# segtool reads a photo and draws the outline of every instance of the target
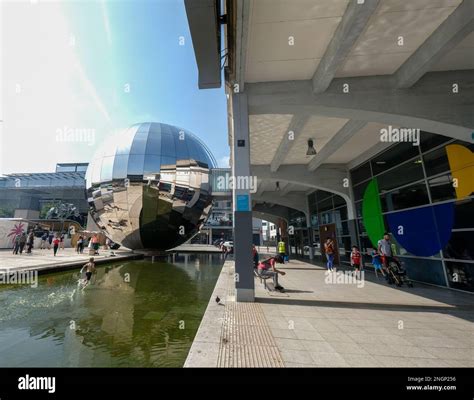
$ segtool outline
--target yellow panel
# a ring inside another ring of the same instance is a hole
[[[470,195],[474,190],[474,153],[467,148],[461,145],[454,144],[446,146],[446,150],[453,179],[456,184],[455,187],[457,199],[461,199]]]

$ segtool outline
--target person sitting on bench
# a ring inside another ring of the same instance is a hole
[[[275,268],[275,265],[278,260],[281,264],[282,260],[281,256],[277,256],[275,257],[270,257],[269,259],[261,261],[258,265],[258,271],[261,276],[267,276],[272,277],[274,282],[275,290],[282,291],[285,289],[278,284],[278,274],[285,275],[286,273]]]

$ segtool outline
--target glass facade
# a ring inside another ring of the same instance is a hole
[[[350,263],[349,256],[352,244],[349,229],[349,222],[346,202],[342,197],[322,190],[318,190],[308,195],[308,201],[313,239],[313,246],[316,260],[322,261],[321,248],[321,241],[319,228],[323,225],[327,225],[334,224],[339,252],[339,258],[341,263],[346,264]],[[361,176],[364,177],[364,171],[360,170]]]
[[[474,145],[438,135],[422,132],[420,146],[414,146],[410,143],[402,143],[394,145],[361,165],[351,170],[351,178],[357,218],[357,223],[360,246],[364,253],[373,247],[366,234],[361,218],[362,200],[366,188],[372,178],[376,177],[378,182],[382,211],[387,226],[387,215],[402,210],[415,210],[428,205],[438,205],[444,203],[454,203],[454,224],[448,244],[439,253],[429,257],[414,256],[398,244],[398,253],[412,279],[462,290],[474,291],[473,273],[474,269],[474,195],[461,200],[457,200],[446,151],[446,144],[459,144],[473,150]],[[371,257],[365,255],[365,261],[370,263]]]

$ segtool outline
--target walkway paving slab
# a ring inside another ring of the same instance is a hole
[[[285,293],[268,291],[256,278],[256,303],[236,303],[233,278],[233,261],[229,260],[225,264],[185,365],[187,367],[254,367],[258,366],[281,367],[474,367],[474,295],[416,283],[414,288],[401,288],[390,286],[370,273],[366,273],[363,281],[356,284],[338,284],[328,283],[325,268],[317,265],[295,260],[278,267],[287,273],[279,279],[285,289]],[[217,295],[226,301],[219,305],[213,300]]]

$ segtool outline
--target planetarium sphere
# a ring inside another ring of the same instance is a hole
[[[141,249],[164,250],[178,246],[196,234],[209,215],[212,200],[209,182],[209,170],[217,165],[215,160],[208,148],[198,137],[186,130],[166,124],[153,122],[133,125],[123,132],[110,138],[94,156],[86,174],[86,185],[91,217],[108,238],[125,247],[135,250]]]

